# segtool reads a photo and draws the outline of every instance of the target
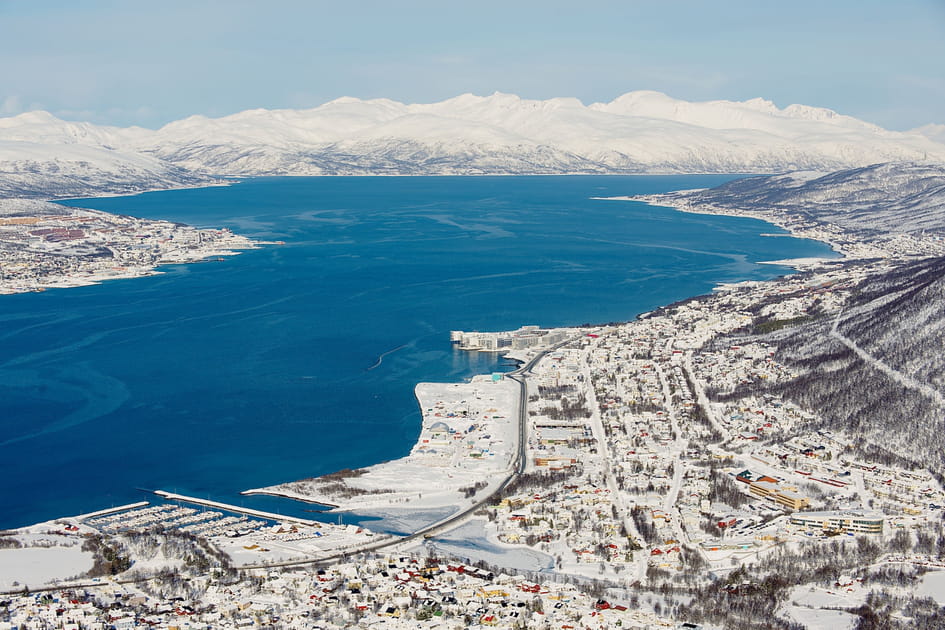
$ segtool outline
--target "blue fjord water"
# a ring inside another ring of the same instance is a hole
[[[163,267],[160,276],[107,282],[103,285],[0,297],[0,528],[146,499],[137,488],[168,490],[269,509],[277,499],[241,499],[238,491],[404,456],[416,438],[420,419],[412,387],[421,380],[452,381],[505,368],[500,358],[454,351],[447,331],[512,329],[524,324],[561,325],[628,320],[657,306],[709,291],[716,283],[769,278],[788,270],[756,261],[832,254],[824,243],[761,235],[781,231],[757,220],[687,214],[634,202],[591,198],[711,186],[732,178],[721,176],[556,177],[260,178],[229,186],[67,202],[71,205],[211,227],[224,226],[251,237],[285,241],[218,262]]]

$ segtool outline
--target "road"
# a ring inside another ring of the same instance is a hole
[[[619,462],[621,458],[612,450],[612,444],[607,437],[589,366],[584,365],[582,369],[587,387],[587,399],[592,411],[590,419],[593,434],[598,444],[598,458],[606,486],[610,492],[611,503],[616,507],[618,516],[629,535],[637,542],[642,542],[643,538],[640,534],[633,519],[631,510],[624,502],[624,496],[616,480],[611,463],[611,458]],[[636,581],[644,583],[648,557],[644,554],[635,554],[635,569]]]
[[[894,381],[906,388],[912,389],[929,398],[940,407],[945,406],[945,396],[928,384],[920,381],[904,373],[873,356],[850,339],[839,332],[838,328],[843,311],[842,307],[838,312],[831,329],[829,335],[835,338],[855,353],[864,362],[885,374]]]

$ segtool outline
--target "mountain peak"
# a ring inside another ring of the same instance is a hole
[[[177,167],[226,175],[399,174],[662,173],[830,171],[876,163],[902,160],[945,162],[945,146],[920,135],[891,132],[823,108],[792,104],[782,110],[769,100],[687,102],[656,91],[642,90],[625,93],[612,101],[585,106],[579,99],[564,97],[534,100],[499,91],[483,96],[467,93],[435,103],[407,104],[388,99],[339,98],[310,109],[253,109],[218,118],[196,115],[166,125],[159,130],[121,129],[60,121],[47,112],[35,112],[0,121],[0,141],[95,146],[162,158]]]
[[[650,90],[638,90],[625,93],[615,98],[608,103],[595,103],[589,107],[594,110],[630,114],[641,109],[660,106],[669,107],[679,102],[664,93]]]
[[[46,124],[65,123],[47,111],[41,110],[36,110],[5,118],[0,118],[0,128],[10,128],[25,125]]]
[[[713,101],[717,103],[736,106],[741,105],[767,113],[778,113],[780,110],[773,101],[760,97],[756,97],[740,103],[739,102],[723,101]]]

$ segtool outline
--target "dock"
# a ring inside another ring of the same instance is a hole
[[[322,527],[321,523],[317,521],[298,517],[289,516],[242,507],[215,501],[182,495],[161,490],[156,490],[155,494],[165,499],[173,501],[177,501],[215,508],[235,513],[242,514],[279,522],[289,522],[309,526]]]
[[[149,505],[149,501],[141,501],[135,503],[114,507],[93,512],[74,516],[70,518],[77,520],[84,520],[98,517],[139,508]]]

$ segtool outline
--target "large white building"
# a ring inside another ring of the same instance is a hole
[[[501,332],[475,332],[451,331],[450,335],[451,341],[463,350],[474,350],[492,352],[504,352],[510,350],[519,350],[551,346],[565,340],[574,332],[570,329],[542,329],[537,326],[524,326],[515,331]]]
[[[799,512],[793,513],[790,518],[790,524],[808,529],[814,529],[826,532],[846,532],[870,534],[879,534],[883,533],[884,517],[881,513],[871,511],[851,510],[839,511]]]

